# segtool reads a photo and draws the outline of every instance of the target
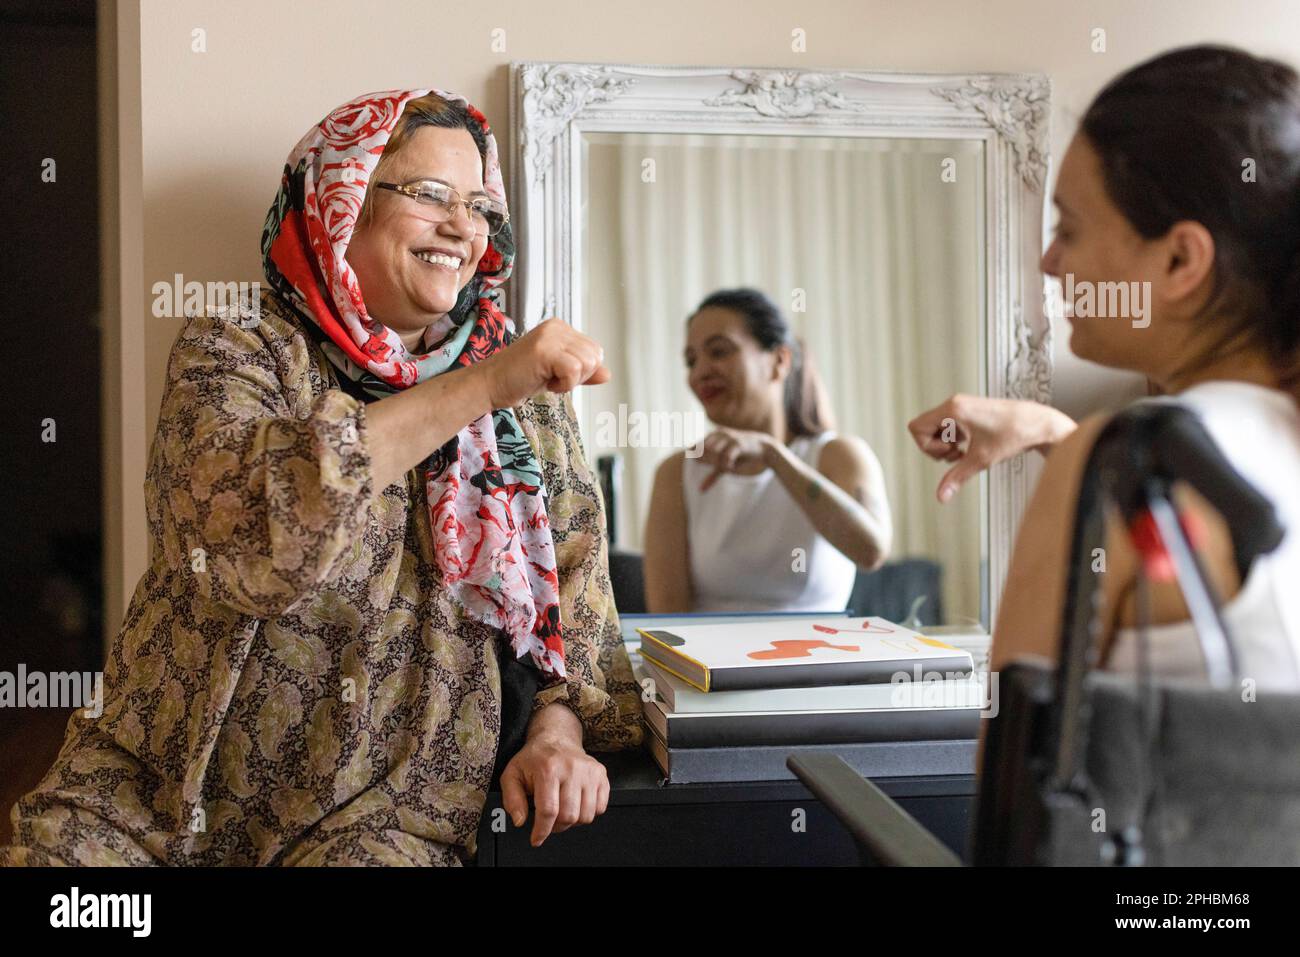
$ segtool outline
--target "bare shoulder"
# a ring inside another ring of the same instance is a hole
[[[1017,551],[1023,554],[1044,550],[1064,549],[1073,527],[1073,517],[1076,511],[1085,467],[1100,434],[1113,416],[1109,413],[1099,413],[1083,419],[1076,430],[1054,447],[1046,457],[1042,470],[1020,522],[1021,531],[1017,541]]]
[[[678,450],[662,460],[656,468],[655,477],[656,484],[676,482],[680,483],[684,470],[685,450]]]
[[[1113,418],[1112,413],[1096,413],[1081,420],[1075,430],[1046,455],[1040,486],[1047,480],[1080,475],[1101,433]]]
[[[818,471],[828,474],[848,472],[865,475],[880,471],[880,463],[874,452],[866,441],[860,437],[852,435],[837,435],[825,442],[820,451],[817,465]]]
[[[1081,421],[1077,429],[1048,453],[1033,493],[1021,516],[995,627],[990,667],[996,670],[1025,653],[1056,658],[1060,633],[1060,610],[1065,603],[1070,569],[1073,526],[1083,471],[1098,436],[1111,416],[1095,415]]]

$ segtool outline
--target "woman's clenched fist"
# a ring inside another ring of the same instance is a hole
[[[471,367],[486,377],[493,409],[514,407],[544,389],[559,393],[567,392],[579,385],[595,385],[610,381],[610,372],[603,364],[603,349],[596,340],[576,330],[561,318],[553,317],[542,322],[505,348]]]

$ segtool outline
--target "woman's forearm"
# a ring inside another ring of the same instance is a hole
[[[876,568],[882,563],[888,552],[891,534],[887,523],[779,442],[768,444],[765,459],[785,488],[819,533],[835,547],[863,568]]]
[[[538,738],[571,745],[581,748],[583,744],[583,728],[577,715],[563,702],[553,702],[534,712],[530,719],[526,734],[527,741]]]
[[[1039,425],[1038,434],[1039,441],[1033,445],[1034,449],[1045,455],[1058,444],[1070,436],[1078,427],[1078,423],[1062,412],[1054,407],[1043,405],[1042,421]]]
[[[478,370],[471,366],[441,374],[391,396],[368,404],[365,413],[365,425],[373,479],[375,493],[402,479],[407,471],[421,462],[467,425],[491,410],[488,385]]]

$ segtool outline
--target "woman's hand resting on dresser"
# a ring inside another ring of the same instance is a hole
[[[1045,453],[1075,430],[1076,423],[1059,410],[1038,402],[956,394],[937,406],[919,415],[907,425],[915,442],[925,454],[937,460],[955,463],[940,481],[936,495],[941,503],[947,503],[964,483],[984,469],[1031,449]]]
[[[562,832],[575,824],[589,824],[607,809],[609,784],[605,766],[584,751],[582,727],[577,717],[565,704],[556,702],[538,710],[530,722],[526,742],[507,764],[501,775],[502,804],[517,828],[527,821],[528,795],[532,795],[535,814],[530,843],[539,847],[550,834]]]

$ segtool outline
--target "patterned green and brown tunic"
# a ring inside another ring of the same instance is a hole
[[[174,345],[146,485],[152,556],[106,661],[103,715],[95,719],[73,715],[58,759],[41,783],[12,809],[15,845],[0,849],[0,864],[460,864],[470,860],[496,757],[501,711],[499,656],[508,646],[499,631],[476,621],[450,600],[435,562],[424,484],[416,469],[385,489],[372,488],[365,404],[342,391],[331,365],[290,310],[273,295],[262,297],[262,321],[250,329],[218,317],[189,318]],[[621,636],[608,573],[604,510],[597,484],[585,460],[569,396],[541,393],[514,410],[542,465],[558,565],[567,681],[537,692],[533,709],[561,699],[579,716],[588,752],[627,749],[641,744],[641,705]]]

